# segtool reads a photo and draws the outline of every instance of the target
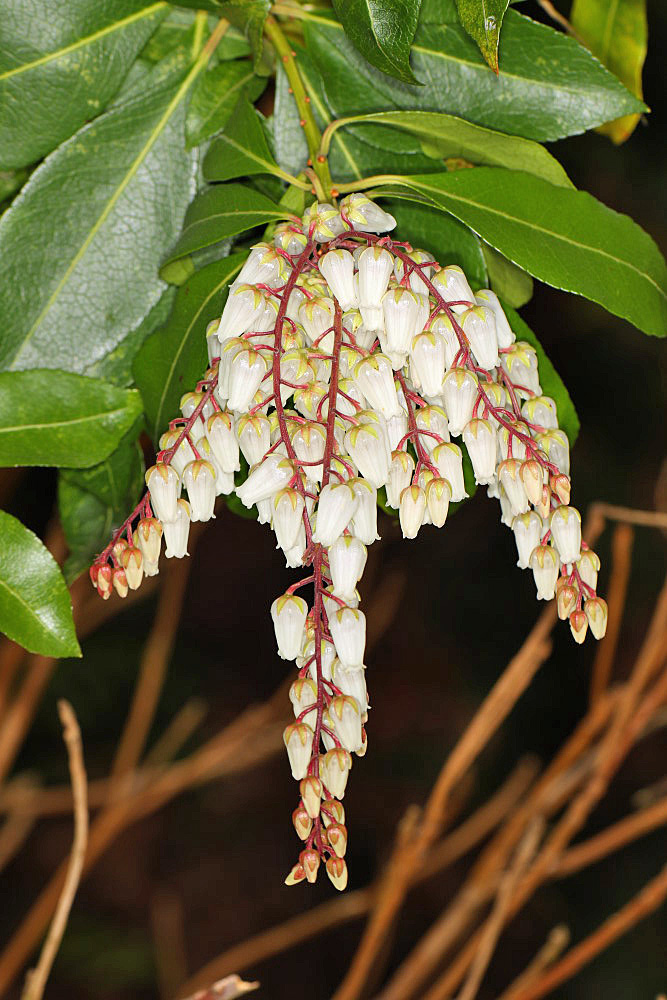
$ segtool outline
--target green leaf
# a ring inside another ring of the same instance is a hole
[[[417,82],[411,69],[409,60],[410,48],[417,26],[421,0],[333,0],[333,6],[348,36],[365,59],[378,69],[404,82],[413,84]]]
[[[0,343],[0,369],[56,368],[83,373],[95,365],[96,374],[105,375],[104,361],[141,322],[165,289],[156,272],[164,247],[176,238],[195,184],[196,155],[183,150],[184,104],[190,81],[184,78],[182,57],[162,63],[128,102],[112,108],[57,149],[35,172],[0,221],[0,315],[6,318]]]
[[[265,22],[271,7],[271,0],[233,0],[215,8],[233,24],[244,32],[250,44],[254,57],[254,65],[255,71],[260,71],[263,67],[263,34]],[[197,0],[193,0],[193,6],[199,6]]]
[[[144,0],[117,0],[113,3],[100,3],[96,0],[74,0],[50,5],[47,11],[37,0],[12,0],[11,8],[5,7],[0,28],[0,106],[5,110],[0,119],[0,168],[15,168],[30,164],[47,154],[86,122],[100,113],[119,88],[136,56],[169,9],[165,2],[149,3]]]
[[[103,381],[53,370],[33,370],[25,372],[0,373],[0,466],[70,466],[80,468],[98,463],[110,454],[141,413],[141,398],[136,390],[119,389]]]
[[[642,98],[642,71],[647,52],[648,34],[646,11],[646,0],[574,0],[570,17],[573,28],[598,59],[619,78],[636,97]],[[624,116],[599,127],[599,131],[608,135],[617,144],[624,142],[633,132],[640,118],[638,114]]]
[[[533,280],[529,274],[514,264],[488,244],[482,242],[482,250],[488,271],[490,287],[495,291],[497,295],[514,308],[519,308],[526,304],[533,296]]]
[[[15,192],[19,190],[28,178],[28,171],[23,169],[14,171],[0,171],[0,202],[12,196]]]
[[[397,230],[402,239],[408,239],[415,248],[429,251],[443,267],[454,263],[463,269],[470,284],[475,289],[487,286],[488,279],[482,245],[476,235],[467,227],[452,217],[445,216],[437,209],[430,206],[390,200],[382,204],[397,219]]]
[[[501,27],[505,13],[509,4],[509,0],[457,0],[458,13],[463,27],[477,44],[486,62],[495,73],[499,73],[498,50]]]
[[[214,185],[196,198],[188,210],[181,236],[173,250],[166,257],[161,274],[165,272],[165,266],[182,257],[263,224],[285,220],[291,217],[289,213],[258,192],[239,184]]]
[[[70,597],[58,565],[40,540],[18,520],[5,512],[0,510],[0,535],[2,542],[0,549],[0,629],[11,639],[32,652],[51,657],[81,656],[81,652],[75,634]]]
[[[558,288],[585,296],[649,334],[664,337],[667,333],[667,266],[654,241],[628,217],[614,212],[587,193],[554,186],[532,175],[496,168],[479,167],[445,174],[435,174],[396,179],[416,195],[461,220],[509,259],[535,277]],[[393,188],[388,193],[394,196],[412,197]]]
[[[518,340],[526,341],[534,347],[537,353],[540,384],[544,394],[554,399],[557,405],[559,426],[566,433],[571,447],[575,444],[580,428],[580,422],[573,402],[562,380],[534,333],[521,316],[503,300],[502,304],[513,331],[516,335]]]
[[[112,533],[123,521],[136,504],[143,489],[144,464],[141,450],[131,431],[104,462],[84,470],[62,470],[59,478],[58,497],[60,518],[70,552],[63,569],[66,580],[69,584],[89,566],[96,553],[103,549]]]
[[[213,141],[203,162],[203,174],[205,179],[211,181],[223,181],[241,177],[269,173],[289,181],[289,177],[276,163],[269,148],[259,114],[245,96],[241,95],[233,109],[223,134]]]
[[[209,265],[195,274],[177,293],[172,313],[167,324],[147,340],[136,358],[134,368],[135,379],[143,397],[149,432],[155,441],[168,425],[170,419],[179,414],[180,397],[202,378],[207,366],[206,327],[210,321],[220,316],[225,299],[224,291],[241,268],[245,254],[237,254]]]
[[[266,87],[266,78],[256,76],[250,63],[246,61],[220,63],[207,70],[200,78],[194,88],[186,119],[186,143],[189,149],[225,128],[240,94],[244,94],[252,101],[256,100]]]
[[[340,25],[319,16],[303,24],[308,51],[325,83],[327,101],[335,117],[388,110],[417,110],[446,112],[495,129],[538,141],[553,140],[585,131],[621,114],[644,110],[644,106],[584,48],[571,38],[509,10],[504,20],[501,48],[501,68],[498,78],[490,73],[477,48],[460,24],[420,25],[412,49],[413,72],[425,83],[420,87],[401,84],[371,67],[348,42]]]
[[[432,112],[410,111],[391,111],[365,115],[356,116],[349,122],[384,125],[406,132],[419,138],[422,149],[430,156],[439,158],[460,157],[474,164],[505,167],[529,172],[559,186],[572,186],[563,167],[544,147],[533,141],[484,128],[454,116]]]

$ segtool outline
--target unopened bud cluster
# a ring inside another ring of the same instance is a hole
[[[363,194],[343,198],[339,207],[314,203],[301,220],[277,226],[273,241],[254,246],[230,291],[221,318],[206,330],[210,365],[202,382],[181,400],[181,414],[162,437],[156,463],[145,475],[149,493],[90,571],[101,596],[137,588],[143,575],[156,574],[163,534],[168,558],[186,556],[190,522],[212,518],[216,496],[232,492],[272,528],[289,567],[310,566],[308,575],[275,600],[271,608],[279,656],[295,662],[298,673],[289,691],[295,720],[283,733],[289,761],[300,795],[292,820],[304,847],[286,882],[315,881],[321,863],[337,889],[347,885],[345,815],[342,802],[354,755],[365,755],[368,705],[364,659],[366,625],[357,590],[371,543],[377,539],[377,491],[384,488],[388,505],[397,509],[403,536],[414,539],[423,525],[445,525],[450,503],[465,499],[464,450],[469,457],[475,480],[500,502],[502,520],[515,534],[519,567],[532,570],[539,599],[557,598],[559,617],[568,618],[574,638],[581,643],[588,628],[599,639],[606,630],[607,607],[596,593],[599,558],[582,542],[580,513],[570,505],[569,446],[552,399],[542,394],[536,352],[530,344],[518,341],[496,296],[490,289],[473,292],[459,266],[441,266],[428,254],[379,234],[392,230],[396,221]],[[312,587],[311,606],[296,591]],[[240,476],[242,455],[250,471]]]

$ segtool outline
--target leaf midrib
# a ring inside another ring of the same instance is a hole
[[[22,598],[20,594],[6,583],[0,575],[0,587],[7,591],[11,597],[25,608],[35,627],[39,629],[42,635],[49,637],[54,637],[61,641],[62,639],[58,632],[47,628],[40,617],[30,604]]]
[[[66,46],[32,61],[0,74],[0,82],[22,73],[30,71],[57,59],[62,58],[83,47],[92,44],[101,38],[120,30],[135,22],[153,14],[160,10],[169,7],[165,0],[159,0],[152,5],[111,24]]]
[[[51,423],[37,423],[7,426],[0,426],[0,434],[12,433],[16,434],[28,431],[51,430],[57,430],[61,428],[66,428],[74,425],[92,422],[98,422],[107,418],[111,419],[117,415],[121,415],[127,412],[127,407],[123,406],[108,410],[98,411],[97,413],[67,420],[61,420]]]
[[[226,90],[222,98],[216,101],[208,115],[202,118],[202,129],[207,126],[210,121],[214,117],[221,105],[228,103],[230,96],[234,94],[238,89],[245,86],[255,75],[253,71],[249,70],[247,74]]]

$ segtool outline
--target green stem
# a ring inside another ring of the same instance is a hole
[[[299,72],[294,53],[286,37],[275,19],[269,15],[265,24],[265,32],[280,58],[300,115],[300,123],[303,128],[312,164],[315,193],[319,200],[328,201],[332,196],[332,181],[326,156],[320,153],[321,134],[315,121],[310,101]]]
[[[194,24],[194,33],[192,51],[192,56],[193,60],[199,56],[203,42],[205,29],[206,29],[208,16],[206,11],[201,10],[196,13]]]
[[[371,188],[379,185],[388,184],[397,184],[407,186],[406,181],[410,179],[400,175],[374,175],[372,176],[337,185],[338,192],[341,194],[359,191],[367,191]]]

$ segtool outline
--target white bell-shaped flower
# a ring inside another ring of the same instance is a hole
[[[299,531],[303,524],[304,497],[294,488],[285,488],[277,493],[271,502],[273,506],[272,517],[273,527],[279,545],[285,552],[296,544]]]
[[[335,748],[326,752],[320,759],[320,777],[330,795],[339,800],[344,797],[349,772],[352,765],[352,759],[348,751],[342,748]]]
[[[571,506],[560,506],[551,514],[550,527],[553,539],[563,564],[578,562],[581,554],[581,517],[579,511]]]
[[[188,392],[182,396],[180,403],[180,407],[182,414],[190,424],[189,429],[191,440],[196,440],[204,434],[204,422],[213,411],[212,405],[209,401],[204,403],[204,394],[200,392]],[[196,410],[200,413],[191,423],[191,419],[194,415]]]
[[[280,373],[281,383],[280,392],[283,405],[294,392],[296,387],[303,387],[314,382],[316,374],[316,363],[308,358],[308,354],[304,349],[285,350],[280,359]]]
[[[543,431],[557,429],[558,425],[557,405],[552,397],[543,396],[535,396],[525,401],[522,406],[521,411],[525,420]]]
[[[164,452],[169,452],[180,438],[182,439],[168,462],[176,471],[179,477],[182,476],[183,470],[187,464],[196,457],[187,436],[183,437],[183,428],[177,427],[164,433],[159,440],[159,449]]]
[[[299,256],[303,253],[307,244],[307,236],[300,230],[296,229],[294,223],[288,222],[277,224],[274,234],[274,245],[292,257]]]
[[[307,774],[313,748],[314,732],[306,723],[294,723],[285,728],[283,735],[293,778],[298,781],[302,780]]]
[[[248,340],[241,338],[230,338],[221,346],[221,355],[218,370],[218,381],[216,393],[216,397],[223,408],[225,406],[229,395],[229,380],[231,363],[237,353],[248,349],[249,344]]]
[[[455,359],[461,348],[461,344],[453,323],[448,316],[444,312],[440,312],[435,317],[430,326],[431,331],[441,337],[444,343],[444,355],[445,369],[447,370],[453,366]]]
[[[444,526],[447,518],[452,491],[451,486],[448,480],[440,477],[435,477],[426,484],[425,492],[427,505],[427,511],[434,526],[439,527]]]
[[[207,521],[212,518],[216,495],[216,476],[215,469],[212,463],[203,459],[197,459],[186,466],[183,476],[183,484],[187,490],[190,504],[192,521]]]
[[[533,550],[539,546],[543,530],[542,518],[534,511],[529,511],[514,518],[512,526],[518,553],[518,559],[517,566],[522,569],[530,568],[530,561]]]
[[[377,531],[377,489],[365,479],[356,477],[349,480],[349,484],[353,487],[358,501],[358,505],[350,525],[350,529],[353,535],[366,545],[370,545],[380,537]]]
[[[244,483],[236,489],[236,494],[245,506],[249,508],[261,500],[267,499],[288,485],[294,476],[294,465],[290,460],[279,454],[271,453],[258,465],[253,467]]]
[[[140,518],[133,535],[134,545],[141,551],[143,562],[143,571],[146,576],[152,576],[157,574],[163,531],[163,525],[156,517]]]
[[[261,412],[253,415],[245,414],[239,417],[236,426],[236,433],[241,450],[249,466],[257,464],[264,457],[270,446],[270,423],[267,417]]]
[[[375,353],[359,360],[354,370],[354,378],[360,390],[373,408],[379,411],[387,420],[395,416],[400,416],[403,411],[398,399],[394,378],[394,371],[388,357],[381,353]]]
[[[527,452],[525,438],[530,438],[529,427],[522,421],[513,421],[505,415],[504,422],[498,429],[498,448],[500,457],[504,460],[510,457],[510,443],[511,445],[511,457],[522,461],[526,460]]]
[[[424,393],[428,396],[437,396],[441,391],[445,367],[445,342],[442,336],[432,330],[426,330],[416,336],[412,343],[410,354],[411,366],[418,378]]]
[[[577,569],[583,583],[590,587],[593,592],[597,587],[598,572],[600,568],[600,559],[594,551],[586,548],[582,550],[581,556],[577,563]]]
[[[399,507],[401,493],[410,485],[415,468],[415,464],[411,454],[405,451],[399,450],[393,452],[386,487],[387,501],[390,506],[395,508]]]
[[[360,707],[355,698],[347,695],[333,697],[328,708],[328,713],[334,733],[344,748],[350,752],[354,752],[362,746],[362,723]]]
[[[339,213],[331,204],[314,202],[306,211],[302,218],[304,232],[309,234],[315,242],[328,242],[345,231],[346,227],[341,218]]]
[[[263,356],[252,348],[252,346],[237,352],[231,361],[229,368],[229,384],[228,407],[234,411],[245,411],[250,404],[267,372],[267,364]]]
[[[297,540],[292,547],[284,551],[287,568],[297,568],[302,567],[306,549],[306,537],[304,525],[302,523],[297,534]]]
[[[218,327],[218,337],[221,344],[230,338],[236,338],[253,329],[264,313],[265,301],[262,292],[251,284],[239,284],[230,290]]]
[[[354,698],[358,705],[363,719],[369,709],[368,696],[365,677],[366,670],[365,666],[349,667],[344,666],[337,660],[334,664],[332,678],[335,685],[343,694]]]
[[[399,503],[399,519],[403,537],[411,539],[415,538],[424,521],[424,515],[426,511],[426,500],[425,491],[418,485],[411,485],[402,491]]]
[[[602,639],[606,633],[608,618],[608,607],[606,602],[601,597],[596,597],[586,600],[584,609],[592,633],[597,640]]]
[[[233,474],[224,472],[218,464],[207,437],[202,437],[196,443],[196,447],[200,458],[205,460],[212,465],[215,473],[215,496],[228,495],[234,490],[234,478]]]
[[[330,289],[338,301],[343,311],[357,308],[358,302],[354,282],[354,259],[351,253],[344,249],[336,249],[328,252],[319,259],[319,269],[326,279]]]
[[[527,397],[533,395],[541,395],[539,380],[538,364],[536,351],[531,345],[525,342],[516,342],[501,357],[501,365],[512,381],[519,396]]]
[[[559,429],[554,429],[538,435],[536,439],[537,443],[541,449],[547,456],[550,462],[554,464],[562,474],[569,475],[570,471],[570,462],[569,441],[565,432]]]
[[[330,297],[318,296],[305,301],[299,308],[299,319],[302,324],[310,343],[318,347],[324,352],[330,352],[333,347],[334,337],[333,331],[334,315],[334,302]]]
[[[375,245],[366,247],[360,254],[358,258],[358,286],[359,308],[367,331],[377,331],[383,329],[383,319],[382,298],[387,288],[388,282],[393,269],[393,258],[387,250]]]
[[[489,420],[481,418],[472,418],[464,428],[463,437],[473,468],[476,484],[485,485],[491,483],[495,476],[497,452],[497,441],[495,429]]]
[[[465,488],[462,459],[462,450],[454,443],[449,442],[436,446],[432,453],[432,459],[438,470],[441,477],[447,480],[451,488],[451,501],[458,502],[464,499],[468,496]]]
[[[369,424],[359,424],[345,434],[345,447],[366,480],[376,488],[384,485],[387,481],[391,456],[387,439],[383,427]]]
[[[328,553],[329,566],[334,595],[342,599],[348,604],[353,595],[357,582],[361,579],[367,558],[367,548],[359,539],[351,535],[340,535],[329,548]],[[359,502],[355,496],[355,509]]]
[[[557,553],[551,545],[537,545],[533,550],[530,556],[530,568],[532,569],[537,590],[537,598],[541,600],[551,600],[555,595],[555,589],[560,567],[560,561]]]
[[[432,255],[422,250],[414,250],[407,253],[410,259],[420,266],[411,270],[409,278],[409,286],[414,292],[428,297],[429,289],[423,278],[431,279],[436,269],[435,262]],[[394,265],[394,273],[399,284],[403,282],[406,266],[402,260],[397,258]]]
[[[317,521],[313,537],[315,542],[329,547],[347,527],[356,510],[358,502],[354,489],[348,483],[330,483],[323,487],[319,494],[317,510]]]
[[[341,217],[350,224],[353,229],[363,232],[368,232],[377,234],[393,230],[396,226],[396,220],[393,216],[382,209],[361,192],[357,192],[347,196],[340,202],[340,209]]]
[[[188,555],[187,547],[191,517],[190,506],[187,501],[181,498],[177,502],[177,518],[173,521],[164,523],[164,536],[166,545],[165,554],[168,558],[182,558]]]
[[[322,463],[326,445],[326,430],[321,424],[309,421],[299,426],[292,437],[292,442],[297,458],[303,463],[303,470],[307,478],[316,483],[322,481],[323,469]]]
[[[477,304],[491,309],[494,315],[496,323],[496,333],[499,348],[509,348],[516,339],[508,320],[495,292],[489,289],[482,289],[476,293],[475,297]]]
[[[359,666],[363,664],[366,634],[366,622],[365,615],[360,610],[346,607],[341,608],[329,617],[329,626],[338,657],[345,666]]]
[[[496,330],[496,322],[494,313],[490,308],[478,305],[469,309],[461,315],[461,326],[468,339],[473,352],[479,365],[486,370],[491,370],[499,365],[498,342]]]
[[[294,594],[286,593],[275,599],[271,606],[271,612],[280,658],[294,661],[301,651],[305,623],[308,611],[308,607],[304,599]]]
[[[408,431],[408,419],[406,411],[401,407],[401,412],[387,419],[386,426],[386,430],[389,447],[392,452],[398,448],[401,443],[405,444],[405,437]]]
[[[236,435],[233,415],[227,411],[217,411],[208,418],[206,425],[206,435],[217,463],[225,473],[234,473],[240,469],[238,441]]]
[[[253,246],[232,287],[246,283],[252,285],[264,284],[270,287],[278,287],[286,282],[289,265],[280,254],[276,251],[275,247],[267,243],[260,243]]]
[[[382,307],[384,318],[384,332],[386,340],[386,349],[404,359],[408,354],[415,338],[423,329],[429,314],[428,299],[415,293],[411,289],[399,286],[388,291],[382,296]]]
[[[415,414],[415,420],[418,428],[421,432],[420,437],[421,443],[430,454],[441,443],[446,443],[450,441],[448,421],[444,409],[440,406],[432,404],[418,409]]]
[[[459,314],[470,308],[475,302],[475,298],[462,269],[456,265],[450,265],[436,272],[433,277],[432,282],[446,303],[459,303],[451,307],[453,312]]]
[[[289,696],[296,717],[306,710],[317,704],[317,684],[310,678],[299,678],[290,686]]]
[[[451,435],[457,436],[461,434],[465,426],[472,417],[474,405],[478,395],[479,385],[477,377],[471,372],[464,368],[452,368],[446,374],[443,381],[443,400],[448,420],[449,431]]]
[[[151,505],[156,516],[163,523],[176,520],[178,515],[177,504],[181,489],[181,481],[175,469],[172,466],[159,462],[148,470],[145,475],[145,481],[150,494]]]
[[[514,516],[528,512],[530,506],[521,475],[521,460],[514,458],[509,458],[502,461],[498,467],[498,475],[499,481],[504,490]]]
[[[332,675],[333,665],[336,659],[336,654],[334,644],[328,639],[322,638],[320,642],[320,664],[322,676],[325,680],[332,681]],[[314,681],[317,681],[317,669],[315,640],[311,638],[306,641],[303,646],[301,655],[296,662],[299,669],[308,666],[310,675]]]
[[[220,357],[220,342],[217,336],[217,332],[219,325],[219,318],[210,322],[206,328],[206,336],[207,352],[209,365],[212,365],[214,361]]]

